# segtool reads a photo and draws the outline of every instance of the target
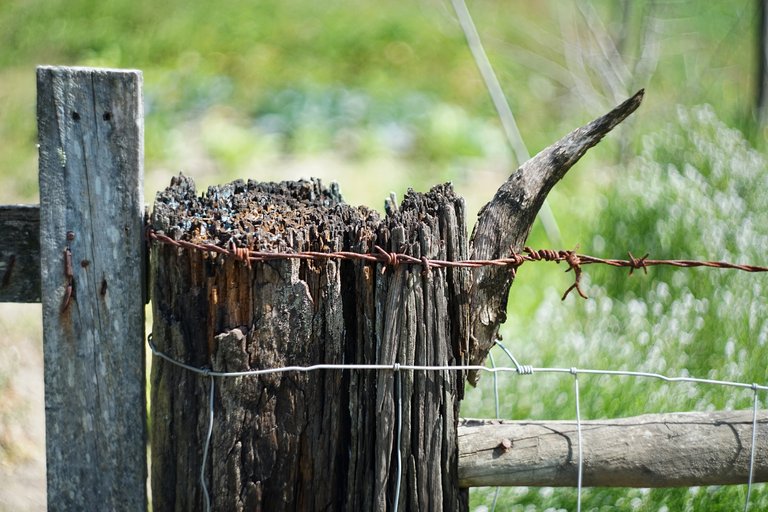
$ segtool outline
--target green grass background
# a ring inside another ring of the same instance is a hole
[[[467,200],[471,218],[516,167],[484,87],[447,0],[375,2],[371,0],[283,1],[7,0],[0,3],[0,202],[37,202],[35,100],[35,65],[50,64],[139,68],[145,76],[147,202],[179,170],[194,177],[200,187],[241,177],[268,180],[315,176],[339,182],[348,202],[381,208],[385,196],[450,180]],[[681,0],[618,2],[483,0],[468,3],[531,154],[607,110],[641,87],[647,88],[643,107],[580,162],[549,197],[566,247],[610,257],[649,252],[655,257],[727,259],[764,265],[767,242],[765,132],[754,125],[752,114],[756,61],[756,2],[750,0],[701,2]],[[510,317],[502,332],[509,348],[526,364],[639,370],[752,382],[766,382],[765,278],[728,271],[655,269],[628,279],[622,271],[588,268],[588,301],[558,298],[571,279],[561,266],[542,264],[523,267],[511,292]],[[656,412],[749,407],[751,395],[728,390],[591,376],[582,382],[583,415],[590,419]],[[709,487],[677,490],[587,490],[584,497],[584,510],[733,510],[745,496],[744,487]],[[574,418],[571,379],[536,376],[501,379],[502,416],[510,418]],[[574,490],[516,488],[501,490],[497,510],[573,510]],[[463,404],[463,415],[490,417],[494,412],[491,380],[485,377]],[[493,490],[472,490],[472,509],[491,507]],[[760,486],[753,496],[753,511],[768,507],[768,494]],[[537,224],[529,244],[539,247],[551,245]],[[0,391],[8,387],[10,368],[1,368]]]

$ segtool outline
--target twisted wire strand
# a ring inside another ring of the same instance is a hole
[[[577,436],[578,450],[577,455],[578,459],[577,474],[577,512],[581,512],[583,479],[583,446],[582,433],[579,390],[578,369],[574,368],[571,368],[571,372],[574,377],[575,412],[576,414]]]
[[[668,266],[680,268],[690,268],[701,267],[736,270],[755,273],[760,272],[768,272],[768,267],[749,264],[740,264],[724,261],[715,261],[680,259],[649,259],[648,253],[638,259],[629,251],[627,259],[612,259],[577,253],[571,250],[535,249],[526,246],[521,253],[511,250],[509,256],[493,259],[459,260],[455,261],[417,257],[402,253],[388,252],[376,244],[372,253],[362,253],[347,251],[324,252],[314,251],[276,252],[257,251],[237,246],[232,239],[225,248],[211,242],[194,242],[183,240],[176,240],[148,226],[146,230],[147,240],[188,250],[217,254],[243,262],[249,269],[254,262],[291,259],[320,261],[329,260],[355,260],[382,265],[382,272],[403,265],[419,265],[427,275],[432,269],[453,268],[477,268],[489,266],[507,267],[514,273],[523,263],[544,261],[557,263],[564,262],[569,266],[566,272],[573,271],[574,282],[561,297],[564,301],[573,290],[584,299],[588,298],[581,286],[584,265],[598,264],[630,269],[629,276],[636,270],[642,270],[647,274],[648,267],[657,266]]]
[[[753,475],[757,437],[757,423],[758,401],[758,389],[756,383],[753,387],[753,407],[752,430],[748,479],[747,490],[744,508],[744,512],[747,512],[749,509],[751,493],[753,485]]]

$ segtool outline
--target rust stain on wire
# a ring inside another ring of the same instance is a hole
[[[574,289],[583,299],[588,298],[581,287],[581,279],[584,265],[599,264],[615,267],[629,268],[630,276],[636,270],[643,270],[647,275],[647,268],[654,266],[668,266],[680,268],[690,268],[701,267],[738,270],[746,272],[768,272],[768,267],[719,261],[706,261],[682,259],[668,260],[649,259],[649,253],[637,259],[628,251],[628,259],[608,259],[577,253],[571,250],[533,249],[526,246],[522,252],[511,251],[508,256],[496,259],[462,260],[454,261],[416,257],[404,253],[388,252],[376,245],[373,253],[359,253],[346,251],[328,252],[305,251],[301,252],[264,252],[236,246],[234,241],[230,241],[229,246],[224,247],[211,243],[198,243],[182,240],[175,240],[161,232],[155,231],[149,226],[146,231],[146,240],[189,250],[219,254],[242,262],[249,267],[253,263],[284,259],[315,260],[354,260],[382,264],[382,273],[388,268],[395,268],[399,265],[420,265],[425,273],[430,273],[431,269],[452,268],[477,268],[489,266],[507,267],[513,272],[527,262],[545,261],[558,263],[565,262],[568,266],[567,272],[572,270],[574,274],[574,282],[562,296],[563,301]]]

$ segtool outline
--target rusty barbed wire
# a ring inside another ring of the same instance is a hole
[[[258,251],[243,247],[238,247],[232,238],[226,247],[206,242],[192,242],[184,240],[176,240],[149,227],[146,231],[146,240],[189,250],[219,254],[242,262],[250,268],[252,263],[284,259],[315,260],[354,260],[382,264],[382,274],[388,267],[395,268],[400,265],[420,265],[427,274],[433,269],[454,268],[507,267],[514,272],[525,263],[543,261],[558,263],[565,262],[568,266],[567,272],[572,270],[574,274],[574,282],[561,297],[563,301],[574,290],[584,299],[588,298],[580,286],[584,265],[599,264],[629,269],[629,275],[640,269],[647,274],[648,267],[657,266],[667,266],[681,268],[693,268],[700,267],[737,270],[747,272],[768,272],[768,267],[748,264],[739,264],[723,261],[714,261],[679,259],[649,259],[648,253],[639,258],[628,252],[628,259],[609,259],[578,253],[572,250],[535,249],[524,247],[522,253],[511,250],[509,256],[493,259],[455,260],[455,261],[417,257],[402,253],[386,251],[376,244],[372,253],[361,253],[349,251],[321,252],[316,251],[272,252]]]

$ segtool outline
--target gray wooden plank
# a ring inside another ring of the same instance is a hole
[[[0,205],[0,258],[0,302],[16,302],[29,303],[40,302],[39,212],[39,205]]]
[[[46,436],[49,510],[146,510],[146,434],[143,275],[143,157],[142,74],[138,71],[73,68],[41,67],[37,69],[40,184],[40,246],[45,368]]]

